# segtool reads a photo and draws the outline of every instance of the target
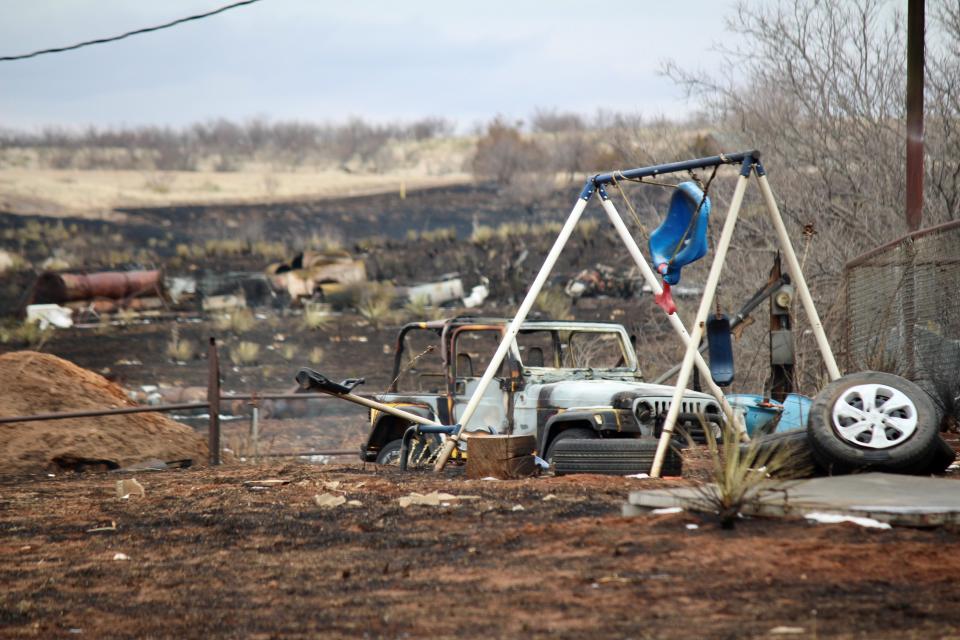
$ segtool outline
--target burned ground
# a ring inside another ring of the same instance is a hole
[[[357,464],[321,467],[295,464],[139,474],[147,496],[118,500],[113,486],[118,474],[1,479],[0,484],[0,576],[6,589],[0,599],[0,634],[4,637],[195,637],[203,635],[238,637],[501,637],[768,638],[778,626],[803,629],[796,637],[839,638],[953,637],[960,632],[957,531],[949,529],[876,531],[851,525],[812,525],[796,521],[742,520],[734,531],[724,531],[709,517],[686,513],[620,518],[619,508],[630,489],[674,485],[680,480],[648,481],[589,476],[491,482],[464,480],[455,468],[446,477],[412,474]],[[399,496],[435,490],[481,498],[439,507],[398,505]],[[336,492],[363,505],[322,509],[313,503],[314,494]],[[290,483],[256,491],[243,482],[277,477]]]

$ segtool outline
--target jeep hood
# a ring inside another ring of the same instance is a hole
[[[538,397],[538,406],[545,407],[567,408],[608,406],[617,401],[618,406],[623,406],[625,399],[644,398],[671,401],[675,387],[650,383],[595,379],[593,380],[571,380],[539,384],[533,383],[528,386],[527,393]],[[684,394],[684,399],[701,401],[717,404],[713,397],[704,393],[687,390]]]

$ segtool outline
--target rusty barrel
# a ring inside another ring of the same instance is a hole
[[[52,303],[61,304],[67,302],[100,298],[117,300],[130,298],[149,293],[160,294],[163,286],[162,273],[159,269],[148,271],[102,272],[87,274],[73,274],[45,272],[40,275],[35,286],[34,303]]]

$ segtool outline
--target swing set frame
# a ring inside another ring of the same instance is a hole
[[[587,205],[594,195],[599,196],[602,207],[655,296],[660,296],[663,291],[660,281],[629,231],[607,192],[606,186],[625,180],[635,180],[726,165],[740,165],[740,172],[723,225],[693,326],[688,332],[676,312],[667,314],[668,320],[685,348],[670,407],[664,422],[650,476],[660,477],[664,459],[679,415],[683,396],[695,365],[708,389],[720,404],[728,423],[733,425],[742,439],[748,439],[742,417],[733,410],[720,388],[714,383],[708,366],[698,349],[704,334],[707,317],[711,308],[749,179],[755,176],[785,259],[786,265],[806,314],[830,379],[835,380],[841,375],[766,175],[757,149],[690,160],[598,174],[589,178],[532,283],[450,437],[446,439],[435,464],[435,472],[443,469],[460,437],[513,342]]]

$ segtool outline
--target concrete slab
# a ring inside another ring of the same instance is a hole
[[[745,515],[780,517],[799,517],[816,512],[867,517],[894,525],[917,526],[931,526],[960,523],[960,480],[876,473],[867,473],[792,481],[771,481],[763,486],[741,511]],[[708,510],[700,493],[693,486],[680,488],[632,492],[624,509],[624,515],[636,515],[636,507],[651,508],[677,507],[702,511]]]

